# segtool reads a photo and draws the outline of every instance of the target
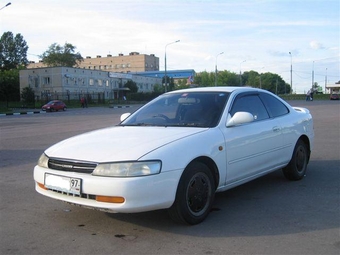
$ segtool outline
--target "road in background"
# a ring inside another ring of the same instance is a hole
[[[306,176],[302,181],[293,182],[287,181],[279,171],[225,192],[217,194],[212,212],[203,223],[193,226],[180,225],[171,221],[165,210],[134,214],[110,214],[78,207],[45,197],[37,193],[34,188],[33,169],[41,153],[49,146],[63,139],[85,132],[117,124],[122,113],[136,110],[136,106],[126,109],[97,108],[71,109],[65,112],[0,117],[0,199],[0,220],[1,224],[0,241],[0,254],[169,254],[340,254],[340,213],[339,209],[340,151],[339,102],[325,101],[292,101],[290,104],[309,108],[313,114],[316,134],[315,145]]]

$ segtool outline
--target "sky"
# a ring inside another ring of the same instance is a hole
[[[99,54],[103,57],[109,54],[116,56],[121,53],[127,55],[131,52],[138,52],[142,54],[155,54],[160,60],[160,70],[164,70],[166,53],[167,70],[193,69],[197,72],[214,72],[216,67],[219,71],[226,70],[237,73],[253,70],[262,73],[271,72],[280,75],[288,84],[292,84],[294,92],[301,93],[308,91],[314,81],[324,88],[326,83],[333,84],[340,80],[340,0],[186,0],[12,0],[0,0],[0,9],[10,1],[12,4],[0,10],[0,35],[9,31],[15,35],[20,33],[29,47],[27,56],[30,61],[39,61],[39,56],[47,50],[51,44],[56,43],[63,46],[66,42],[71,43],[84,58],[88,56],[95,57]],[[292,81],[290,74],[292,68]]]

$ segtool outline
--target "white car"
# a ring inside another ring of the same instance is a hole
[[[116,213],[133,213],[167,208],[171,219],[189,224],[198,224],[206,218],[212,208],[215,192],[224,191],[279,169],[283,169],[284,176],[292,181],[304,178],[311,153],[314,139],[313,120],[309,111],[304,108],[292,107],[287,103],[268,91],[244,87],[204,87],[173,91],[160,96],[145,105],[132,114],[123,114],[121,118],[122,122],[118,125],[72,137],[48,148],[41,156],[34,170],[35,187],[37,192],[49,197],[85,207]]]

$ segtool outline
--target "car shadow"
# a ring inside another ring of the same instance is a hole
[[[325,169],[325,161],[312,161],[304,179],[300,181],[289,181],[285,179],[281,171],[277,171],[243,185],[227,191],[216,194],[214,204],[210,214],[205,221],[200,224],[192,226],[173,222],[168,215],[166,210],[132,214],[114,214],[106,213],[107,217],[115,221],[128,222],[143,227],[156,229],[160,231],[177,233],[186,235],[210,237],[233,236],[247,236],[280,235],[338,228],[340,227],[339,204],[339,173],[338,166],[340,161],[326,161],[332,167]]]

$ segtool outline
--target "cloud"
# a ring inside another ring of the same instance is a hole
[[[321,49],[325,49],[325,47],[319,42],[315,41],[311,41],[310,44],[310,46],[311,48],[316,50]]]

